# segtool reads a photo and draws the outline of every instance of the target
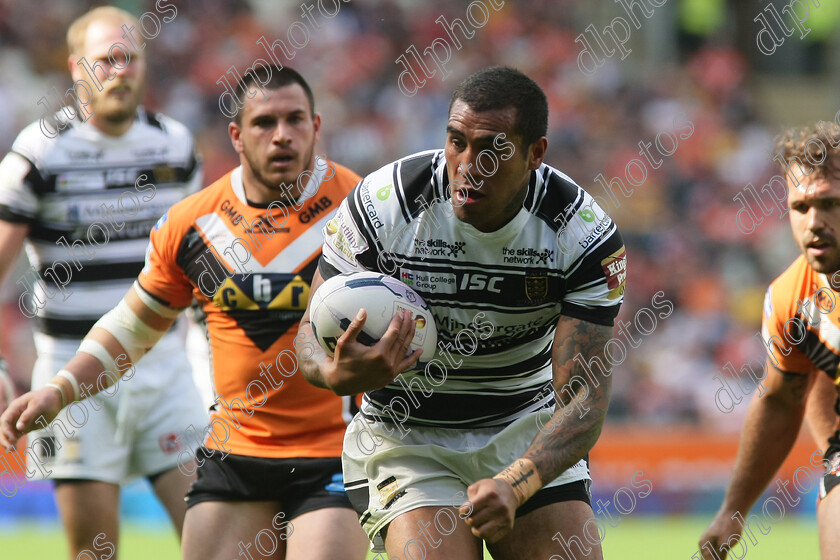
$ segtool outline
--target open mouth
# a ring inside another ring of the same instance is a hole
[[[270,163],[274,165],[282,166],[286,166],[290,164],[296,160],[295,155],[291,154],[281,154],[270,157]]]
[[[475,189],[470,188],[460,187],[455,190],[454,195],[456,201],[459,205],[475,203],[485,198],[485,194]]]
[[[826,253],[833,245],[833,243],[827,240],[821,239],[817,239],[819,240],[814,240],[806,244],[806,248],[810,253],[820,255]]]

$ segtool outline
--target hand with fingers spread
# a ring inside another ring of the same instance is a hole
[[[354,394],[379,389],[390,383],[401,373],[416,363],[422,353],[420,349],[408,354],[415,332],[415,324],[410,311],[404,310],[394,316],[382,338],[374,346],[367,346],[357,341],[357,337],[364,327],[366,316],[365,309],[361,309],[337,342],[333,358],[329,359],[322,365],[323,377],[328,387],[339,395]]]
[[[28,392],[12,401],[8,408],[0,416],[0,445],[4,448],[13,447],[23,435],[39,427],[36,422],[42,415],[45,423],[49,423],[55,418],[62,407],[62,395],[53,385],[36,390]]]

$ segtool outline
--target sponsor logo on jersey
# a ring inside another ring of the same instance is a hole
[[[461,290],[482,291],[486,291],[494,293],[502,293],[498,284],[504,281],[504,277],[500,276],[488,276],[483,274],[473,273],[464,273],[461,278],[459,289]]]
[[[595,213],[591,209],[587,209],[582,210],[578,211],[578,215],[585,221],[590,223],[595,221],[596,217]]]
[[[390,196],[391,192],[393,188],[393,183],[383,187],[378,190],[376,194],[377,198],[382,201],[386,201]]]
[[[456,292],[457,279],[455,274],[443,272],[432,272],[401,268],[400,278],[405,283],[423,292],[447,293],[452,294]]]
[[[373,226],[377,229],[382,227],[383,225],[377,213],[369,191],[367,183],[362,185],[361,192],[361,198],[364,210],[367,215],[370,219]]]
[[[360,233],[356,228],[351,219],[342,219],[344,216],[338,215],[327,223],[326,229],[328,236],[327,240],[335,250],[344,255],[351,263],[355,263],[357,255],[366,251],[369,246]]]
[[[425,319],[422,315],[422,310],[415,307],[402,304],[396,303],[392,315],[400,314],[404,311],[408,311],[412,314],[415,324],[415,333],[414,337],[416,341],[421,343],[424,341],[426,333],[425,327],[426,323]]]
[[[124,185],[132,185],[139,180],[140,170],[139,168],[124,167],[109,169],[105,172],[105,182],[107,187],[114,187]]]
[[[59,191],[97,190],[104,189],[106,184],[104,172],[70,172],[57,175],[56,180],[56,189]]]
[[[466,254],[464,247],[466,243],[462,241],[456,241],[451,243],[440,239],[416,239],[414,243],[414,250],[416,255],[421,256],[436,256],[457,257],[460,253]]]
[[[616,299],[622,296],[625,288],[626,272],[626,250],[623,245],[619,250],[609,256],[601,261],[602,268],[606,277],[609,290],[608,299]]]
[[[592,243],[602,238],[608,229],[612,222],[609,216],[605,216],[599,224],[589,233],[582,239],[578,240],[578,244],[584,249],[588,248]]]
[[[79,150],[69,150],[69,149],[65,151],[70,159],[80,161],[98,161],[103,158],[105,153],[103,149],[95,151]]]
[[[299,219],[301,223],[308,223],[319,214],[327,208],[332,207],[332,201],[328,197],[324,196],[319,199],[299,212]]]
[[[549,264],[554,262],[554,250],[546,249],[539,251],[533,248],[514,248],[502,247],[503,262],[511,264]]]
[[[226,199],[221,204],[220,208],[221,212],[220,213],[224,216],[234,225],[238,225],[242,220],[242,215],[234,209],[234,205],[231,201]]]
[[[289,310],[304,311],[309,295],[309,285],[300,275],[291,275],[287,273],[259,273],[246,276],[240,275],[234,275],[225,279],[219,287],[213,297],[213,303],[224,311],[237,310]]]
[[[135,158],[148,158],[153,159],[158,158],[162,158],[168,155],[169,151],[168,147],[164,146],[165,147],[150,147],[138,149],[133,149],[132,153]]]

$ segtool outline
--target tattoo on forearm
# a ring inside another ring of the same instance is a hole
[[[552,420],[556,427],[563,423],[563,428],[539,433],[524,456],[534,462],[543,480],[551,480],[583,458],[589,451],[597,439],[608,407],[610,388],[611,374],[604,356],[604,346],[611,339],[612,328],[572,319],[559,324],[553,353],[554,387],[559,404]],[[571,413],[570,407],[575,407],[580,414]]]

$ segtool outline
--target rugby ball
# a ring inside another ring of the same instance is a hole
[[[375,345],[385,333],[393,317],[403,310],[410,310],[415,322],[415,333],[410,348],[410,353],[419,348],[424,350],[420,358],[421,364],[430,361],[434,355],[437,343],[437,332],[431,310],[421,297],[410,287],[397,279],[375,272],[357,272],[334,276],[319,286],[312,298],[310,306],[310,319],[316,338],[328,355],[333,356],[337,341],[361,308],[366,310],[367,316],[365,324],[357,339],[361,343],[370,346]]]

